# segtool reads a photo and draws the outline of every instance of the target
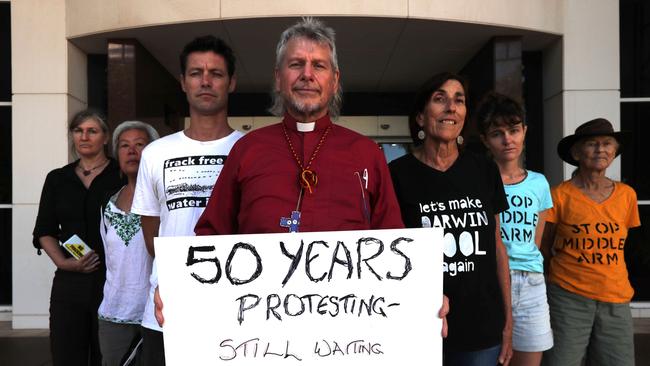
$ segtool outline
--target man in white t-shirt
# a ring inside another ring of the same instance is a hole
[[[141,215],[142,228],[148,251],[155,259],[150,280],[150,294],[143,318],[143,364],[148,365],[164,365],[164,352],[162,332],[154,316],[154,291],[158,283],[153,240],[154,236],[185,236],[194,235],[194,227],[206,206],[213,187],[233,144],[241,137],[242,133],[233,130],[227,123],[227,112],[228,96],[235,88],[236,80],[234,76],[235,58],[231,49],[225,42],[212,36],[204,36],[195,39],[186,45],[180,56],[181,72],[181,87],[186,94],[190,113],[190,123],[188,128],[153,142],[143,151],[131,211]]]

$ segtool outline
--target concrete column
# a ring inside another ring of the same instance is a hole
[[[48,328],[50,290],[54,267],[48,255],[37,256],[32,244],[32,233],[44,178],[50,170],[67,164],[70,158],[67,131],[67,122],[70,116],[86,106],[86,55],[66,40],[65,0],[22,0],[11,2],[12,24],[12,55],[13,115],[12,119],[13,209],[12,231],[13,269],[13,328]]]
[[[547,48],[544,53],[544,79],[545,172],[551,184],[554,185],[571,177],[574,166],[562,163],[556,152],[557,144],[562,137],[573,134],[577,126],[596,117],[603,117],[611,121],[615,129],[620,129],[620,106],[619,21],[618,0],[573,0],[564,2],[563,38]],[[613,179],[620,180],[620,159],[616,159],[606,174]]]

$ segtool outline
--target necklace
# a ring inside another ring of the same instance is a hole
[[[520,183],[526,179],[528,175],[527,170],[519,167],[519,171],[513,174],[509,175],[508,174],[502,175],[502,179],[505,185],[512,185]]]
[[[288,144],[290,150],[300,170],[298,177],[298,181],[301,187],[307,189],[310,194],[313,193],[312,188],[316,186],[318,181],[317,174],[312,170],[310,168],[314,160],[323,144],[327,135],[331,128],[331,125],[327,127],[320,139],[320,140],[312,153],[310,158],[306,166],[303,165],[296,152],[291,142],[285,124],[282,125],[285,138]]]
[[[290,232],[298,232],[300,223],[301,214],[300,210],[301,202],[304,190],[307,189],[311,195],[313,192],[312,188],[316,186],[318,181],[316,173],[310,169],[311,165],[318,153],[324,142],[326,137],[332,126],[328,126],[321,137],[310,158],[306,166],[303,165],[296,152],[290,139],[285,125],[282,124],[284,135],[290,150],[300,170],[298,177],[298,181],[300,188],[296,209],[292,211],[290,217],[281,217],[279,225],[284,228],[288,228]]]
[[[82,173],[84,176],[88,176],[95,170],[105,165],[108,161],[108,159],[105,159],[104,161],[96,166],[89,169],[85,169],[85,168],[81,166],[81,162],[80,160],[77,166],[82,172]]]

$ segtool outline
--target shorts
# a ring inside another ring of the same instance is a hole
[[[550,349],[553,345],[553,333],[551,329],[549,310],[546,291],[545,279],[542,273],[513,270],[511,272],[511,292],[513,323],[513,350],[521,352],[541,352]]]
[[[591,365],[601,365],[634,366],[634,353],[633,324],[629,303],[613,303],[598,301],[573,293],[553,284],[549,284],[548,291],[548,296],[555,339],[555,344],[553,348],[545,352],[543,358],[543,365],[581,366],[585,355]]]

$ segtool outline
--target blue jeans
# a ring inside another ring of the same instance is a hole
[[[501,348],[500,343],[499,345],[489,348],[476,351],[466,352],[443,352],[443,366],[495,366],[498,362],[498,358]]]

